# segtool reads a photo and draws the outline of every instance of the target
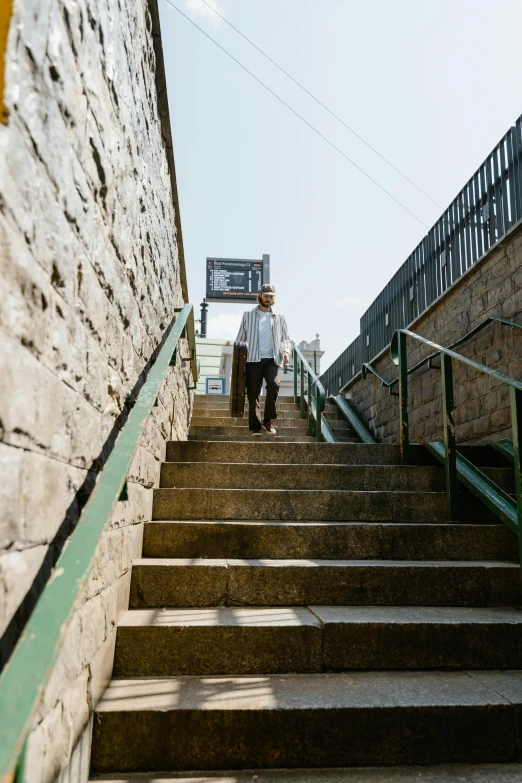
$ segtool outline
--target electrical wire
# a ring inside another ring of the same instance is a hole
[[[210,4],[207,0],[201,0],[204,4],[261,54],[287,77],[356,137],[379,157],[383,160],[403,178],[442,211],[442,207],[422,189],[361,136],[334,112],[272,58],[236,27],[225,17],[214,8]]]
[[[240,67],[247,73],[290,111],[320,137],[331,147],[350,163],[367,178],[418,222],[427,229],[430,227],[416,215],[407,207],[374,179],[347,155],[284,100],[222,46],[178,7],[170,0],[165,1],[195,27]]]

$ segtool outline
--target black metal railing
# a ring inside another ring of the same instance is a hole
[[[329,394],[336,394],[360,369],[363,362],[368,362],[388,345],[394,332],[407,327],[522,218],[522,115],[475,173],[361,318],[360,334],[321,376],[321,382]]]

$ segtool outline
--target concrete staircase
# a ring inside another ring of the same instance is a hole
[[[133,565],[130,607],[118,629],[113,679],[95,713],[92,753],[93,780],[160,780],[203,781],[310,781],[364,783],[371,781],[451,781],[522,781],[522,765],[513,764],[522,754],[522,618],[518,608],[522,597],[517,539],[506,526],[495,523],[463,494],[463,521],[446,522],[443,468],[431,464],[421,447],[413,448],[415,464],[402,466],[397,446],[353,443],[318,444],[308,437],[295,405],[282,403],[279,435],[253,439],[242,420],[227,420],[225,406],[211,398],[196,397],[189,442],[170,442],[153,505],[153,521],[145,525],[142,557]],[[513,480],[511,471],[496,466],[487,472],[509,491]],[[428,769],[410,765],[453,765]],[[189,770],[215,770],[201,776]],[[255,770],[224,774],[218,770]]]
[[[221,397],[210,399],[204,404],[196,402],[190,429],[189,440],[232,440],[239,441],[252,439],[248,427],[248,406],[243,419],[231,419],[228,414],[229,406],[228,400]],[[311,442],[315,439],[308,435],[307,420],[300,418],[299,406],[294,404],[290,398],[281,397],[278,402],[278,419],[276,423],[278,442]],[[333,403],[326,402],[325,415],[338,441],[347,442],[359,442],[356,434]],[[271,438],[275,436],[266,436]]]

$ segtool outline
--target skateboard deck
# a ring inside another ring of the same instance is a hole
[[[248,346],[246,342],[235,342],[234,344],[230,390],[230,417],[244,417],[246,384],[245,379],[245,368],[248,350]]]

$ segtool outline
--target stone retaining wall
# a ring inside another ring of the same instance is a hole
[[[0,628],[2,658],[5,663],[57,555],[74,524],[120,426],[126,401],[142,380],[145,367],[187,294],[156,2],[105,0],[17,0],[14,5],[5,62],[7,126],[0,126],[0,460],[2,521],[0,525]],[[27,781],[85,780],[86,741],[91,711],[110,677],[117,616],[126,608],[131,560],[140,553],[143,522],[150,518],[152,497],[167,439],[186,439],[190,415],[189,368],[179,362],[168,375],[131,472],[128,501],[121,502],[100,544],[96,565],[38,713],[29,744]]]
[[[492,249],[410,326],[411,330],[443,346],[453,343],[489,317],[499,317],[522,322],[522,223],[519,223]],[[500,438],[511,437],[509,391],[506,385],[454,362],[456,438],[459,443],[473,443],[485,437]],[[389,395],[374,375],[369,374],[365,381],[359,373],[342,391],[379,442],[399,443],[398,397]],[[522,379],[522,331],[494,322],[456,350],[469,358],[516,379]],[[442,411],[440,369],[430,369],[425,365],[409,377],[410,436],[412,440],[432,439],[442,435]],[[392,363],[388,348],[370,363],[388,380],[396,378],[398,368]],[[411,342],[409,346],[409,367],[429,353],[422,345]]]

